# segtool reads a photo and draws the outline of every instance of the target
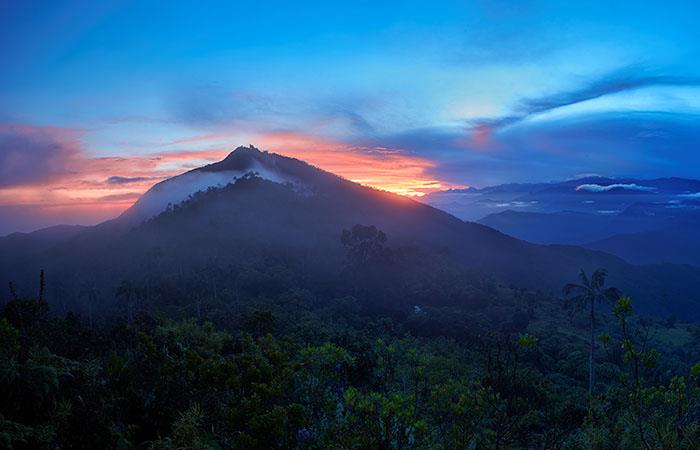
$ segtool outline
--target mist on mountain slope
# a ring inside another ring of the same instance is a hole
[[[5,282],[14,281],[20,285],[31,285],[39,269],[43,268],[60,282],[62,295],[111,298],[121,280],[171,280],[212,267],[244,267],[252,261],[278,258],[293,267],[293,271],[313,285],[324,279],[337,279],[342,273],[345,251],[340,240],[341,232],[358,224],[375,226],[389,236],[392,247],[403,253],[425,255],[411,260],[411,270],[428,274],[437,269],[429,263],[434,257],[456,266],[480,271],[508,284],[555,293],[581,269],[589,271],[605,267],[615,285],[635,296],[642,311],[661,315],[680,314],[695,319],[696,292],[700,289],[700,270],[690,267],[667,265],[636,266],[608,254],[572,246],[531,244],[508,236],[483,225],[463,221],[442,211],[407,198],[358,185],[295,159],[260,151],[252,147],[240,147],[220,162],[194,170],[157,184],[131,208],[118,218],[84,230],[64,241],[25,255],[1,258],[0,265]],[[189,196],[182,202],[175,202],[184,195]]]

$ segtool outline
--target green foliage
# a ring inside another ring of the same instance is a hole
[[[613,309],[613,314],[618,320],[621,332],[620,342],[624,367],[621,387],[613,391],[624,403],[615,425],[621,441],[626,448],[644,448],[649,449],[664,448],[692,448],[700,437],[700,429],[698,425],[698,413],[700,413],[700,388],[693,374],[700,373],[697,363],[689,369],[689,384],[684,376],[672,376],[667,384],[655,384],[650,381],[661,357],[661,352],[649,347],[648,333],[645,322],[633,323],[634,315],[631,298],[623,297],[618,300]]]
[[[613,313],[620,321],[629,317],[633,314],[633,310],[631,300],[629,297],[623,296],[616,302],[613,308]]]
[[[522,349],[533,349],[535,348],[537,343],[537,339],[535,336],[528,334],[523,334],[518,337],[518,343]]]
[[[242,272],[237,291],[216,278],[217,290],[201,297],[200,314],[193,314],[188,300],[172,300],[186,309],[146,303],[140,286],[126,281],[118,300],[128,304],[138,297],[140,307],[123,310],[121,318],[102,328],[91,327],[71,314],[62,319],[47,314],[27,315],[39,302],[8,302],[0,319],[0,448],[287,449],[432,449],[527,448],[556,449],[691,449],[700,441],[700,365],[697,352],[667,345],[655,351],[654,334],[670,332],[665,322],[651,323],[635,316],[630,298],[621,297],[610,311],[599,313],[599,333],[598,382],[594,396],[587,396],[588,324],[571,325],[557,302],[540,294],[498,286],[493,280],[447,268],[438,278],[429,278],[430,291],[415,277],[416,299],[444,295],[449,301],[416,307],[414,302],[379,311],[369,297],[354,297],[336,286],[314,290],[293,286],[261,287],[253,278],[282,279],[264,275],[266,269]],[[460,309],[459,301],[481,299]],[[685,329],[680,323],[672,329],[676,335]]]
[[[343,230],[341,237],[341,242],[347,249],[349,263],[359,269],[365,265],[384,261],[391,256],[391,251],[384,246],[388,239],[385,233],[374,226],[367,226],[356,224],[349,230]]]

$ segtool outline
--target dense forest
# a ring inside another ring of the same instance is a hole
[[[589,274],[572,267],[571,283],[558,296],[505,284],[480,272],[454,264],[438,251],[428,254],[415,249],[391,246],[389,237],[375,227],[357,225],[339,235],[347,255],[343,268],[335,277],[311,277],[295,262],[262,252],[239,265],[208,264],[178,274],[176,278],[123,280],[111,298],[90,298],[102,306],[98,312],[85,308],[78,314],[44,294],[52,273],[38,274],[36,293],[29,296],[12,283],[3,298],[0,330],[0,449],[69,448],[250,449],[254,448],[421,449],[533,448],[542,449],[696,449],[700,436],[700,327],[670,317],[661,319],[634,314],[634,301],[607,283],[604,269]]]

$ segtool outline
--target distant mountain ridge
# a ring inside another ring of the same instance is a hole
[[[21,258],[25,258],[36,253],[41,252],[72,238],[86,229],[88,227],[77,225],[57,225],[50,227],[44,228],[28,233],[16,232],[0,238],[0,248],[8,257]]]
[[[695,230],[700,229],[700,180],[677,178],[644,179],[588,177],[561,182],[525,184],[508,184],[478,189],[444,191],[427,195],[423,201],[467,220],[473,220],[518,238],[537,243],[550,244],[574,244],[607,251],[635,263],[660,263],[664,262],[700,264],[700,254],[677,251],[681,241],[693,248],[700,246],[700,237]],[[643,244],[648,245],[649,251],[645,253]],[[644,241],[638,238],[644,234]]]
[[[660,262],[670,263],[700,265],[700,239],[692,232],[668,230],[670,231],[653,231],[615,235],[596,241],[585,243],[585,247],[617,255],[634,264],[652,264]]]
[[[558,182],[534,183],[514,183],[490,186],[482,188],[453,189],[431,193],[422,198],[424,202],[445,210],[465,220],[477,221],[491,214],[515,208],[528,212],[550,213],[563,211],[594,212],[601,210],[610,210],[612,205],[621,210],[637,202],[653,202],[675,201],[680,205],[700,199],[700,180],[670,177],[653,179],[586,177]]]

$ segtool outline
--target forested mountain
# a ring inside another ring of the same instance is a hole
[[[133,207],[114,220],[89,228],[50,248],[41,247],[33,254],[4,252],[0,264],[5,283],[14,280],[20,289],[32,283],[39,268],[45,268],[55,286],[49,283],[48,296],[84,296],[83,304],[93,302],[87,298],[110,298],[122,280],[155,281],[184,279],[212,265],[220,267],[241,266],[264,257],[284,258],[310,283],[336,276],[342,268],[344,252],[339,233],[357,224],[373,225],[390,237],[392,246],[430,254],[440,254],[459,266],[479,270],[505,283],[555,293],[577,271],[605,267],[616,285],[635,297],[640,311],[666,316],[674,314],[693,319],[699,318],[696,292],[700,291],[700,269],[684,266],[662,265],[635,266],[608,254],[572,246],[536,245],[510,237],[483,225],[463,221],[442,211],[407,198],[361,186],[297,160],[241,146],[220,162],[191,171],[158,184],[146,193]],[[108,305],[90,304],[90,308],[100,310]]]

